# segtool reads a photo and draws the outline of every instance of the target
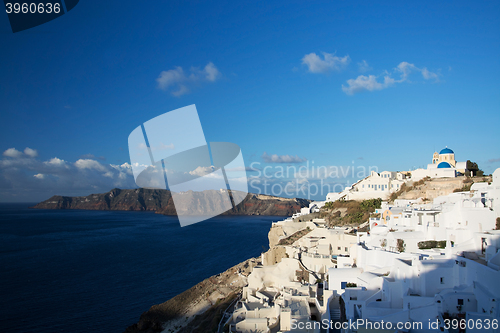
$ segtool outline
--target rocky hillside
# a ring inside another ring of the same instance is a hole
[[[73,209],[96,210],[116,210],[139,211],[154,211],[157,213],[167,215],[176,215],[176,211],[174,205],[171,193],[167,190],[143,189],[128,189],[123,190],[116,188],[106,193],[96,194],[92,194],[88,196],[80,197],[55,196],[32,207],[38,209]],[[221,215],[264,215],[289,216],[303,208],[309,205],[310,200],[296,198],[290,199],[264,195],[252,194],[248,194],[243,201],[234,208]],[[191,197],[192,202],[196,202],[202,196],[204,200],[210,200],[215,205],[220,204],[220,193],[216,191],[193,192],[191,191],[184,194]],[[196,210],[196,204],[190,208]]]
[[[444,196],[454,192],[463,191],[468,191],[473,183],[480,182],[491,182],[491,176],[479,177],[470,177],[460,176],[462,177],[450,178],[438,178],[432,179],[427,177],[416,182],[412,182],[410,181],[403,185],[400,191],[393,193],[390,198],[390,202],[397,198],[398,199],[416,199],[421,198],[425,201],[431,201],[440,196]]]

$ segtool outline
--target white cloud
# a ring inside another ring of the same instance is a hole
[[[173,69],[162,71],[157,79],[158,89],[167,90],[174,96],[178,97],[190,92],[190,86],[198,82],[214,82],[221,77],[221,73],[211,61],[201,70],[195,67],[191,67],[189,75],[185,73],[182,67],[178,66]]]
[[[424,78],[428,80],[429,79],[435,79],[437,82],[438,78],[438,75],[435,73],[428,71],[427,68],[424,67],[422,70],[422,74]]]
[[[201,177],[206,175],[212,173],[214,169],[212,166],[206,167],[199,166],[194,170],[189,172],[190,175],[193,175]]]
[[[42,162],[45,164],[49,166],[55,166],[60,167],[65,166],[67,167],[66,161],[63,160],[56,157],[54,157],[48,161]]]
[[[337,71],[341,70],[347,66],[350,62],[351,58],[347,55],[343,57],[338,57],[333,54],[323,52],[323,59],[315,53],[311,53],[306,55],[302,58],[302,63],[308,67],[308,71],[314,73],[325,73],[329,71]]]
[[[75,166],[79,169],[83,169],[81,170],[87,169],[92,170],[92,169],[103,172],[107,172],[107,168],[103,165],[97,161],[89,159],[80,159],[75,162]]]
[[[347,80],[347,86],[342,85],[342,89],[346,94],[351,95],[365,90],[369,91],[380,90],[384,89],[394,84],[395,80],[389,77],[390,76],[385,76],[383,82],[378,82],[376,76],[372,75],[367,76],[361,75],[355,79],[351,79]]]
[[[420,72],[425,80],[429,80],[431,79],[435,80],[435,82],[439,81],[439,79],[438,74],[429,71],[426,67],[420,68],[417,67],[413,64],[407,63],[409,62],[402,62],[396,67],[396,71],[399,71],[401,75],[401,80],[400,78],[399,82],[403,82],[407,80],[412,71],[419,72]]]
[[[298,157],[296,154],[296,156],[288,155],[279,155],[275,154],[271,155],[268,155],[265,151],[262,156],[262,158],[265,162],[270,163],[301,163],[307,160],[308,159]]]
[[[400,82],[406,81],[408,77],[412,70],[418,69],[414,66],[414,65],[407,62],[401,62],[396,68],[396,70],[400,72],[401,76]]]
[[[75,162],[69,162],[57,157],[44,161],[35,156],[33,152],[27,151],[23,153],[11,148],[0,161],[0,201],[39,201],[44,200],[54,195],[86,195],[93,193],[106,192],[115,187],[124,188],[136,188],[131,167],[129,163],[118,165],[105,164],[91,159],[79,159]]]
[[[378,76],[372,75],[367,76],[363,75],[358,76],[356,79],[351,79],[347,80],[347,85],[342,85],[342,89],[346,94],[351,95],[363,91],[373,91],[385,89],[397,83],[410,82],[409,76],[414,72],[420,72],[425,80],[434,80],[434,82],[439,82],[439,75],[433,72],[430,72],[426,67],[420,68],[417,67],[413,64],[406,62],[402,62],[393,70],[392,74],[386,71],[382,82],[378,82]],[[393,74],[399,74],[400,78],[395,80],[391,75]],[[362,63],[359,62],[360,68]]]
[[[3,156],[11,157],[14,158],[18,158],[23,156],[23,154],[22,152],[17,150],[14,148],[9,148],[3,152]]]
[[[14,148],[10,148],[6,150],[3,152],[3,156],[14,158],[27,158],[25,157],[33,158],[38,156],[38,154],[37,150],[27,147],[24,149],[24,153]]]
[[[132,167],[129,163],[126,162],[126,163],[120,165],[116,165],[110,164],[110,168],[111,167],[117,171],[118,173],[117,175],[118,179],[123,180],[130,176],[133,176],[133,172]]]
[[[24,155],[25,154],[30,157],[37,157],[38,155],[38,154],[37,150],[32,149],[28,147],[26,147],[24,151]]]
[[[362,60],[361,62],[357,63],[359,71],[359,72],[363,73],[372,70],[372,69],[368,64],[366,60]]]
[[[158,87],[161,89],[166,89],[172,85],[173,85],[179,82],[186,80],[186,77],[182,68],[178,66],[173,69],[166,71],[162,71],[157,79]]]
[[[206,75],[206,79],[209,81],[213,82],[221,75],[219,71],[212,62],[210,62],[205,66],[204,70]]]

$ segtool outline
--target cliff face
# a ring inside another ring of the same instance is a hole
[[[282,227],[280,226],[275,226],[271,227],[269,232],[268,235],[269,243],[269,247],[272,248],[277,245],[280,239],[280,237],[285,235],[285,234]]]
[[[73,209],[96,210],[117,210],[140,211],[154,211],[157,213],[165,215],[176,215],[176,212],[170,191],[166,190],[146,189],[128,189],[126,190],[114,189],[106,193],[98,194],[92,194],[88,196],[82,197],[55,196],[32,207],[38,209]],[[309,205],[310,200],[302,199],[292,199],[260,195],[252,194],[248,194],[243,201],[234,208],[221,215],[265,215],[288,216]],[[213,202],[217,202],[217,191],[206,191],[204,192],[189,192],[185,195],[193,196],[193,202],[196,202],[196,197],[202,195],[206,201],[208,199]],[[196,210],[196,204],[191,209]]]
[[[164,208],[173,207],[173,202],[171,196],[170,191],[162,190],[139,189],[129,190],[122,190],[116,188],[106,193],[93,194],[83,197],[54,196],[47,200],[37,204],[31,208],[42,209],[73,209],[96,210],[117,210],[140,211],[157,211]],[[174,208],[173,214],[176,213]]]

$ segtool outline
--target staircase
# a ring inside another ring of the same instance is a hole
[[[335,328],[335,324],[341,322],[341,316],[340,305],[337,297],[330,302],[329,307],[330,320],[328,332],[333,333],[333,332],[337,333],[338,331],[339,333],[342,331],[339,329]]]
[[[331,308],[330,311],[330,319],[333,321],[340,321],[341,315],[340,309],[335,309]]]
[[[303,264],[301,256],[299,254],[299,258],[298,260],[301,268],[302,268],[306,271],[313,275],[317,280],[320,279],[316,272],[313,271],[309,269]]]

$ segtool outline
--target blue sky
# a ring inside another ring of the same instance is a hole
[[[458,161],[473,160],[488,174],[500,166],[500,109],[500,3],[462,1],[403,3],[397,1],[374,3],[350,1],[252,3],[224,2],[184,2],[81,1],[71,12],[45,24],[13,35],[6,15],[0,15],[0,37],[2,48],[0,66],[0,142],[1,158],[0,201],[39,201],[54,195],[81,195],[135,186],[125,163],[130,163],[127,144],[128,134],[140,124],[162,113],[195,103],[208,142],[234,142],[241,147],[246,165],[279,167],[308,165],[325,166],[375,166],[380,170],[407,170],[431,163],[432,153],[447,146],[454,150]],[[345,177],[334,181],[346,184],[357,177]],[[273,179],[283,185],[294,179]]]

